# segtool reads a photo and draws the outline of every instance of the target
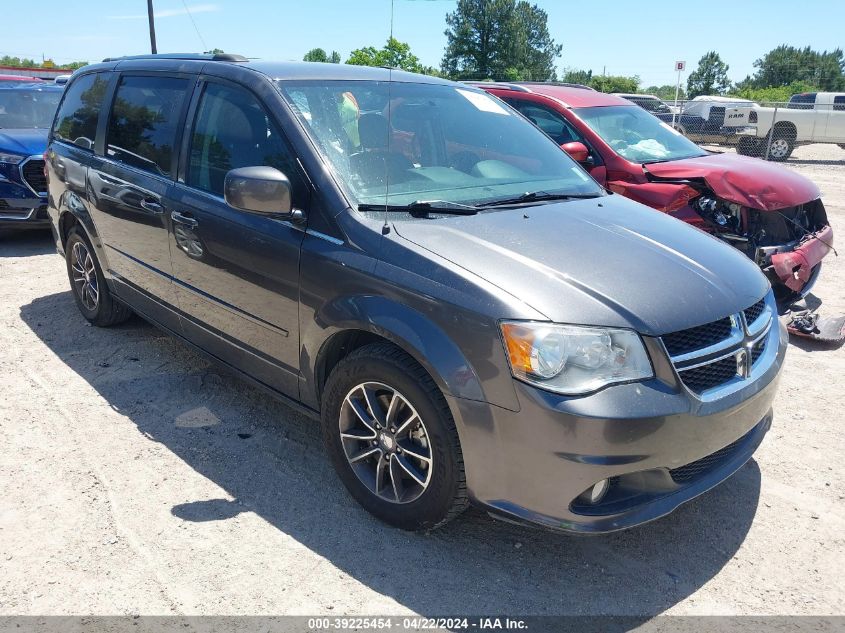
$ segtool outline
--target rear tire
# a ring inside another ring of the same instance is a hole
[[[78,308],[84,317],[93,325],[107,327],[124,322],[132,316],[131,310],[113,298],[107,285],[101,268],[87,235],[75,226],[70,232],[65,247],[66,263],[71,289]]]
[[[443,525],[466,509],[468,502],[462,453],[456,427],[445,399],[428,373],[405,352],[388,343],[376,343],[360,348],[338,363],[328,378],[322,397],[322,423],[323,439],[336,472],[349,492],[365,509],[384,522],[404,530],[431,530]]]
[[[746,136],[739,139],[737,146],[737,153],[744,156],[757,157],[761,157],[761,145],[764,149],[766,145],[762,145],[761,140],[755,137]]]

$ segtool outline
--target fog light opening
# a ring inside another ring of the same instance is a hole
[[[598,482],[583,492],[579,497],[582,502],[594,505],[600,503],[605,496],[609,488],[609,479],[605,479]]]

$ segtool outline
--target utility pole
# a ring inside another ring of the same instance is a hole
[[[148,15],[149,27],[151,50],[152,54],[157,54],[157,49],[156,40],[154,19],[153,0],[147,0]]]

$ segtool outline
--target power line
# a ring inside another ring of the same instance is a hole
[[[209,50],[204,39],[201,34],[193,17],[185,1],[186,0],[182,0],[183,6],[200,40],[202,45],[203,51]]]

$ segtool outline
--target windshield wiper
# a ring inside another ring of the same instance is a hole
[[[479,207],[452,202],[444,200],[418,200],[405,205],[375,204],[367,203],[358,205],[358,210],[364,212],[371,211],[375,212],[380,211],[393,211],[408,212],[415,217],[426,217],[432,214],[473,215],[479,212]]]
[[[534,192],[528,192],[516,197],[494,200],[478,204],[478,206],[483,208],[490,207],[516,205],[538,202],[561,200],[592,199],[606,195],[602,193],[578,194],[555,194],[543,191],[536,191]]]

